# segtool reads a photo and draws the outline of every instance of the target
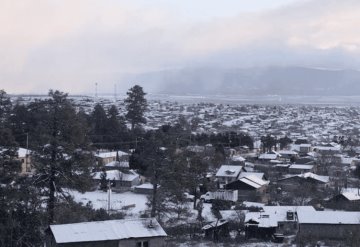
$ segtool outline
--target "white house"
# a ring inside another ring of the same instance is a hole
[[[156,246],[161,247],[165,246],[165,239],[167,235],[155,218],[145,218],[143,219],[134,219],[114,220],[90,222],[56,225],[50,225],[51,237],[48,237],[45,244],[46,247],[69,246],[75,247],[92,246],[96,246],[113,247],[111,246],[124,247],[132,246],[143,247]]]
[[[230,165],[222,165],[217,172],[215,176],[218,180],[220,188],[223,188],[224,185],[237,180],[243,168],[242,166]]]

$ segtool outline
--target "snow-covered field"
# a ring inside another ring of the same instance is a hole
[[[148,200],[147,195],[130,192],[118,193],[112,192],[110,201],[111,209],[117,211],[122,211],[126,213],[126,217],[131,217],[136,218],[145,212],[148,208],[146,204]],[[107,209],[108,205],[108,193],[99,190],[90,192],[82,193],[72,190],[68,192],[74,197],[75,202],[81,202],[85,205],[90,201],[94,209]],[[216,220],[214,216],[211,212],[211,204],[207,203],[203,203],[204,207],[202,215],[205,219],[205,221],[211,221]],[[192,215],[188,220],[191,221],[195,220],[197,215],[197,211],[192,209],[193,203],[189,202],[187,206],[191,209]]]
[[[147,195],[139,194],[131,192],[117,193],[111,193],[111,197],[110,201],[111,209],[117,211],[126,211],[127,216],[139,217],[141,213],[143,213],[147,208],[146,201],[147,203]],[[107,209],[108,205],[108,196],[107,192],[99,191],[87,192],[83,194],[77,191],[72,191],[68,192],[74,197],[75,202],[81,202],[86,205],[89,201],[92,203],[94,209],[101,209],[99,208]]]

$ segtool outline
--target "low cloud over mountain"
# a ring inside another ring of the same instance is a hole
[[[354,70],[334,70],[319,68],[289,67],[269,67],[267,68],[233,69],[209,68],[186,69],[176,70],[169,70],[157,72],[147,73],[136,76],[132,79],[150,87],[150,88],[156,88],[152,91],[159,93],[182,94],[223,94],[246,95],[349,95],[360,95],[360,71]]]

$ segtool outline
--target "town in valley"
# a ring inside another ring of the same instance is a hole
[[[197,246],[200,242],[207,246],[219,245],[228,246],[280,246],[316,244],[348,244],[355,247],[360,241],[356,233],[360,230],[360,177],[359,106],[355,104],[247,104],[236,102],[215,103],[198,100],[180,102],[167,99],[149,99],[141,87],[135,84],[124,97],[108,96],[71,96],[58,91],[50,91],[49,95],[39,96],[1,94],[2,126],[1,139],[3,143],[1,152],[2,172],[3,213],[11,207],[17,209],[9,216],[12,221],[20,223],[19,227],[13,226],[9,230],[26,235],[23,241],[44,241],[49,246],[84,246],[93,242],[111,246],[118,243],[125,245],[133,243],[137,246]],[[11,241],[9,234],[3,241]],[[137,113],[131,112],[136,107]]]

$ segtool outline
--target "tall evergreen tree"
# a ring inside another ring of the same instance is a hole
[[[106,135],[107,129],[107,116],[105,111],[102,105],[98,104],[96,104],[93,111],[91,115],[92,136],[93,142],[97,143],[98,142],[103,142],[104,136]]]
[[[106,139],[109,144],[110,148],[114,149],[118,149],[122,147],[121,142],[125,141],[127,137],[127,128],[123,119],[120,115],[119,117],[119,112],[116,106],[112,105],[109,109],[107,115],[108,120],[107,121],[107,137]]]
[[[4,90],[0,90],[0,122],[3,123],[4,123],[8,116],[11,110],[12,106],[10,98]]]
[[[134,127],[142,123],[146,123],[146,118],[145,120],[144,113],[146,112],[147,108],[147,101],[145,97],[146,93],[144,93],[143,88],[138,85],[133,86],[135,87],[130,88],[126,95],[128,96],[125,100],[126,108],[127,110],[126,119],[130,122],[132,131]]]
[[[42,121],[44,125],[40,128],[43,141],[36,151],[36,155],[34,161],[35,169],[36,167],[35,183],[45,189],[47,199],[48,223],[54,223],[55,205],[57,200],[56,196],[64,194],[62,188],[67,187],[79,189],[84,189],[89,185],[90,177],[90,173],[89,164],[91,164],[91,153],[87,151],[89,147],[86,135],[86,125],[76,113],[75,108],[67,97],[67,94],[57,91],[49,91],[50,98],[39,103],[43,106],[44,113]]]

